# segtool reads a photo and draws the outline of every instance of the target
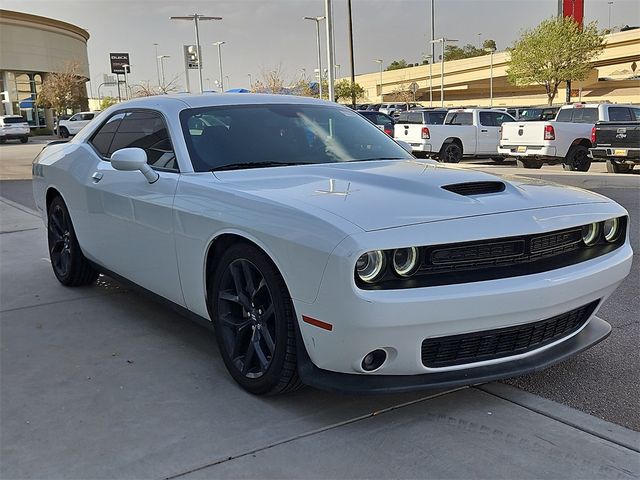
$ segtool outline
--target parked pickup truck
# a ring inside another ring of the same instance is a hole
[[[638,115],[634,121],[620,122],[599,122],[593,127],[592,136],[592,140],[593,148],[590,149],[591,155],[594,159],[605,160],[607,167],[607,171],[613,173],[627,173],[631,171],[635,165],[640,164],[640,115]],[[640,109],[636,109],[640,113]]]
[[[632,110],[640,109],[629,105],[603,104],[575,104],[561,107],[554,121],[511,122],[504,123],[502,127],[498,152],[505,157],[516,157],[518,166],[526,168],[541,168],[543,164],[562,164],[565,170],[588,171],[591,164],[588,149],[592,147],[591,133],[595,123],[599,121],[621,121],[633,114]]]
[[[492,158],[499,162],[504,158],[497,153],[500,126],[505,122],[511,122],[515,121],[509,114],[503,111],[488,109],[458,109],[448,111],[444,119],[444,124],[430,124],[426,121],[427,115],[431,116],[436,111],[430,110],[423,111],[424,119],[422,123],[404,122],[398,121],[394,128],[394,138],[411,144],[414,155],[434,157],[445,163],[457,163],[464,158]],[[409,115],[417,112],[412,110]]]

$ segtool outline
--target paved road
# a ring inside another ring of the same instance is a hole
[[[609,339],[590,350],[569,361],[538,374],[523,377],[507,382],[522,389],[565,404],[607,420],[640,431],[640,404],[640,382],[638,375],[640,368],[640,350],[637,345],[640,334],[640,269],[639,264],[640,242],[637,228],[632,229],[631,240],[635,252],[632,273],[599,311],[599,315],[613,325],[613,332]],[[632,226],[640,225],[640,197],[636,188],[596,188],[592,189],[617,201],[630,212]],[[0,181],[0,196],[34,209],[30,180]],[[15,163],[24,163],[24,157],[31,155],[35,146],[29,146],[31,151],[17,149],[25,146],[18,146],[11,152],[19,152],[23,159]],[[0,148],[0,160],[6,154]]]

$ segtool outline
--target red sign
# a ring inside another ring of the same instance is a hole
[[[584,17],[584,0],[563,0],[563,17],[570,17],[576,21],[582,28]]]

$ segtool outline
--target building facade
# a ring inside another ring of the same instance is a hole
[[[14,11],[0,10],[0,90],[2,94],[2,104],[0,114],[16,114],[24,116],[33,128],[47,127],[53,128],[53,113],[36,105],[35,99],[48,74],[61,71],[69,61],[79,62],[80,73],[89,81],[89,67],[87,49],[87,42],[90,36],[86,30],[68,23],[44,17]]]

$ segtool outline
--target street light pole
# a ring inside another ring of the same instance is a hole
[[[381,103],[383,100],[382,87],[383,83],[383,79],[382,75],[383,69],[383,60],[381,59],[376,59],[373,61],[379,64],[380,80],[380,97]]]
[[[433,59],[432,55],[425,55],[424,57],[429,63],[429,92],[430,106],[432,109],[433,105],[433,94],[432,73],[432,65]]]
[[[316,22],[317,39],[317,51],[318,71],[321,72],[322,70],[321,49],[320,26],[320,22],[326,18],[323,16],[318,16],[314,17],[304,17],[303,19],[307,20],[311,20]],[[319,98],[322,99],[322,79],[320,74],[319,91]]]
[[[609,1],[607,2],[608,6],[608,28],[610,34],[611,32],[611,21],[612,7],[614,3],[613,1]]]
[[[225,44],[227,42],[223,41],[219,41],[212,44],[213,46],[217,46],[218,48],[219,70],[219,80],[221,92],[224,92],[224,86],[223,77],[224,79],[223,70],[222,55],[221,50],[221,46]]]
[[[485,51],[489,52],[490,56],[490,103],[489,105],[492,109],[493,105],[493,57],[495,50],[496,49],[490,48],[485,48]]]
[[[441,103],[441,107],[444,107],[444,76],[445,54],[445,46],[447,42],[456,42],[459,40],[451,39],[447,39],[443,37],[432,41],[432,43],[442,43],[441,68],[441,84],[440,89]]]
[[[131,71],[130,70],[131,65],[127,64],[123,64],[124,69],[125,89],[126,99],[128,100],[130,99],[128,82],[128,78],[127,74]]]
[[[216,20],[222,20],[222,17],[218,17],[208,16],[197,14],[191,14],[193,15],[181,16],[173,16],[169,19],[176,20],[188,20],[194,22],[195,30],[196,49],[197,53],[198,61],[198,73],[200,93],[204,92],[203,91],[202,62],[202,57],[201,52],[199,30],[199,21]]]
[[[162,86],[163,88],[166,86],[165,83],[165,78],[164,63],[164,59],[166,58],[170,58],[170,56],[168,55],[159,55],[156,60],[157,62],[158,58],[160,60],[162,80]]]
[[[334,102],[335,100],[334,86],[335,72],[334,68],[335,62],[333,40],[333,27],[332,0],[325,0],[326,33],[327,41],[327,55],[328,77],[328,97],[329,101]]]
[[[156,60],[155,58],[156,65],[157,75],[158,84],[160,84],[160,72],[158,62],[159,55],[158,52],[158,48],[159,44],[158,43],[154,43],[155,51]]]
[[[252,78],[252,77],[251,73],[246,74],[248,75],[249,81],[249,85],[251,90],[253,89]]]

